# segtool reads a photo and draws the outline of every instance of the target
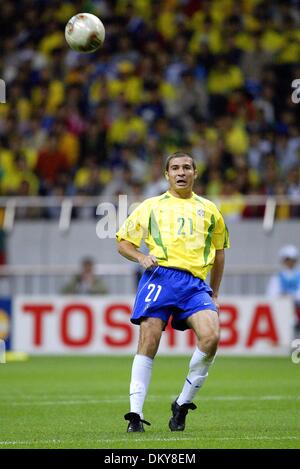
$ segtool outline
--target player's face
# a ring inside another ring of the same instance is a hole
[[[197,171],[193,167],[192,159],[188,156],[184,156],[171,159],[168,171],[166,171],[166,177],[169,182],[171,191],[173,190],[179,193],[184,192],[191,191],[194,183],[194,181],[197,176]]]

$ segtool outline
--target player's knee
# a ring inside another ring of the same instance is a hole
[[[210,357],[214,356],[217,350],[218,344],[220,339],[220,335],[218,331],[213,331],[208,334],[204,336],[203,335],[199,344],[199,348],[204,352]]]

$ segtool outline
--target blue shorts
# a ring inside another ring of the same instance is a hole
[[[218,310],[212,299],[212,289],[202,280],[194,276],[189,272],[177,269],[159,266],[148,269],[144,272],[140,281],[131,318],[131,322],[135,324],[140,324],[142,318],[150,317],[161,318],[167,324],[172,314],[172,328],[180,330],[184,330],[189,328],[186,322],[186,318],[201,310],[213,310],[217,312]]]

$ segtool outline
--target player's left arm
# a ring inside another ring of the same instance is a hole
[[[212,297],[217,306],[219,306],[218,303],[218,298],[219,290],[223,274],[225,261],[225,250],[223,249],[219,249],[217,250],[216,251],[215,258],[213,266],[211,270],[210,282],[210,286],[213,291],[213,293]]]
[[[225,260],[225,248],[230,248],[230,243],[228,230],[223,218],[223,217],[216,207],[215,217],[216,215],[216,222],[214,230],[212,236],[212,243],[215,248],[215,257],[213,266],[211,270],[210,285],[213,291],[213,295],[212,298],[218,307],[218,298],[221,281],[223,276]]]

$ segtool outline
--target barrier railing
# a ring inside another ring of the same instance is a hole
[[[3,226],[4,231],[8,232],[12,230],[16,219],[18,218],[18,210],[23,211],[22,218],[26,218],[26,209],[57,209],[58,227],[60,231],[67,231],[72,221],[73,213],[73,208],[78,209],[91,209],[91,216],[96,215],[96,208],[101,204],[112,203],[117,209],[122,204],[126,203],[128,208],[133,203],[138,203],[143,200],[124,195],[117,196],[119,197],[87,196],[61,197],[0,197],[0,208],[4,209]],[[238,200],[234,194],[232,197],[226,197],[210,198],[220,207],[224,204],[231,204],[236,208],[242,201],[243,207],[261,207],[261,214],[256,216],[262,219],[264,231],[272,231],[276,217],[276,208],[284,206],[291,208],[291,217],[300,217],[300,196],[272,196],[258,195],[238,196]],[[43,218],[43,214],[36,213],[31,217],[38,218]],[[239,215],[237,208],[237,215],[243,216],[243,209]],[[250,218],[256,218],[254,215]]]
[[[70,266],[54,265],[50,266],[38,265],[27,266],[23,265],[13,266],[0,266],[0,295],[9,295],[17,293],[28,294],[51,294],[60,292],[63,286],[64,282],[68,281],[72,276],[78,273],[78,266],[68,265]],[[264,294],[267,282],[271,275],[278,270],[276,266],[249,265],[235,266],[226,266],[222,286],[221,293],[226,294]],[[130,294],[135,292],[138,279],[138,265],[133,263],[127,264],[95,264],[95,274],[100,276],[106,285],[109,293],[116,294]]]

